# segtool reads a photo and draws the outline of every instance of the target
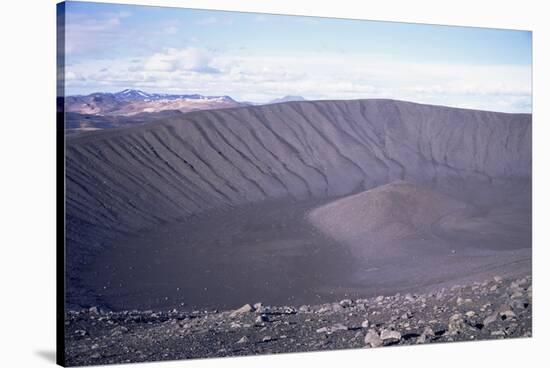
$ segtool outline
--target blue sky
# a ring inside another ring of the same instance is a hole
[[[98,91],[116,91],[127,88],[135,88],[150,92],[199,93],[209,95],[229,95],[238,100],[261,102],[285,95],[301,95],[310,99],[391,98],[462,107],[511,112],[531,112],[531,32],[504,30],[306,17],[78,2],[68,2],[66,6],[66,85],[68,94],[85,94]]]

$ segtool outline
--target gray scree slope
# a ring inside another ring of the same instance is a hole
[[[113,247],[119,239],[149,231],[207,213],[228,213],[244,205],[271,203],[281,200],[295,203],[319,199],[322,203],[400,180],[411,184],[404,195],[413,195],[419,191],[431,191],[435,201],[444,195],[447,206],[469,209],[475,213],[491,213],[490,225],[470,220],[450,228],[435,228],[432,233],[443,238],[460,234],[462,229],[496,225],[499,218],[515,222],[518,213],[522,214],[518,241],[529,242],[531,197],[531,115],[488,112],[444,107],[389,100],[342,101],[291,102],[272,105],[194,112],[139,126],[95,132],[67,138],[66,155],[67,264],[69,305],[92,303],[81,287],[80,272],[90,267],[95,256]],[[364,197],[370,202],[377,194],[372,192]],[[479,240],[474,236],[460,241]]]

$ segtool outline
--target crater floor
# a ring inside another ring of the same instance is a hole
[[[520,228],[518,238],[523,237],[523,246],[498,248],[494,243],[501,238],[501,233],[489,234],[481,241],[465,246],[463,238],[449,239],[422,229],[415,229],[396,240],[393,233],[376,227],[371,233],[377,242],[371,242],[369,233],[363,234],[362,241],[347,242],[328,235],[312,224],[309,214],[328,203],[338,203],[339,199],[266,202],[222,211],[213,211],[149,231],[121,239],[94,258],[82,274],[83,286],[99,298],[99,304],[113,310],[151,309],[160,310],[179,308],[186,310],[205,309],[231,309],[248,302],[260,301],[275,305],[315,304],[349,298],[369,297],[387,293],[424,291],[465,280],[476,281],[495,275],[511,275],[530,273],[531,251],[528,230]],[[378,235],[381,231],[386,235],[387,242]],[[363,222],[375,221],[364,217]],[[362,227],[350,231],[358,232]]]

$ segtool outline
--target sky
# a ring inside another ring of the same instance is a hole
[[[433,104],[505,112],[531,112],[532,35],[529,31],[505,30],[312,17],[276,15],[145,6],[73,2],[67,2],[65,10],[65,79],[67,95],[114,92],[129,88],[161,93],[197,93],[205,95],[228,95],[239,101],[264,102],[287,95],[299,95],[311,100],[332,99],[388,98]]]

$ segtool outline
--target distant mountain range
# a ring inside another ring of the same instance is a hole
[[[260,103],[239,102],[228,96],[206,96],[198,94],[181,94],[149,93],[133,89],[126,89],[119,92],[113,93],[98,92],[87,95],[76,95],[65,97],[65,107],[67,112],[95,115],[112,116],[128,116],[143,113],[157,112],[167,110],[176,110],[184,112],[253,105],[264,105]],[[269,101],[267,104],[294,101],[306,101],[302,96],[286,96]]]
[[[71,112],[83,114],[114,116],[129,116],[146,112],[157,112],[167,110],[177,110],[182,112],[243,106],[245,105],[234,100],[228,96],[205,96],[198,94],[171,94],[149,93],[137,90],[130,89],[126,89],[116,93],[94,93],[87,95],[83,95],[69,96],[65,98],[65,108],[67,112]]]
[[[150,93],[133,89],[127,89],[114,93],[99,92],[86,95],[74,95],[65,97],[65,126],[67,133],[72,133],[90,130],[96,130],[112,128],[135,124],[141,124],[176,114],[202,110],[210,110],[255,105],[262,105],[293,101],[306,101],[302,96],[286,96],[272,100],[266,103],[239,102],[228,96],[206,96],[198,94],[180,94]]]
[[[270,101],[269,103],[279,103],[283,102],[302,101],[306,101],[305,97],[299,96],[288,95],[281,98],[277,98]]]

